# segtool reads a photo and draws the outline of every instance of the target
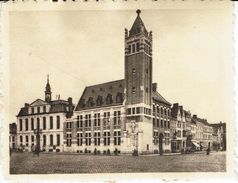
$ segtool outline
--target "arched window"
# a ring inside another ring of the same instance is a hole
[[[102,96],[98,96],[96,101],[96,105],[99,106],[103,104],[103,97]]]
[[[106,98],[106,103],[107,105],[112,104],[112,95],[110,94],[108,94]]]
[[[116,98],[116,103],[122,103],[123,101],[123,97],[122,93],[119,93],[118,91]]]

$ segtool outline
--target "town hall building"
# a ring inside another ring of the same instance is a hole
[[[166,152],[170,152],[171,147],[170,142],[171,137],[170,130],[170,126],[171,104],[157,92],[157,83],[152,83],[152,72],[153,68],[152,55],[152,31],[148,32],[140,16],[141,11],[137,9],[137,16],[130,30],[125,29],[125,74],[124,79],[109,82],[85,87],[85,88],[74,111],[74,116],[70,119],[66,119],[64,127],[64,150],[73,152],[90,153],[94,152],[103,153],[112,153],[116,151],[120,153],[131,153],[134,151],[141,153]]]

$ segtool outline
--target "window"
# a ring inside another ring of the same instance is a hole
[[[104,132],[104,146],[109,145],[110,145],[110,132]]]
[[[132,108],[132,114],[135,114],[135,108]]]
[[[34,146],[34,136],[32,134],[31,139],[31,141]]]
[[[27,135],[26,138],[26,146],[28,146],[29,139]]]
[[[115,126],[119,126],[120,124],[121,118],[120,120],[121,116],[121,112],[119,111],[114,111],[114,124]]]
[[[110,112],[104,112],[103,126],[106,127],[106,126],[110,126]]]
[[[76,125],[77,123],[77,127],[78,129],[80,125],[79,124],[79,116],[77,116],[77,120]]]
[[[37,129],[40,129],[40,118],[37,118]]]
[[[90,146],[91,144],[91,132],[87,132],[89,133],[85,133],[85,140],[86,146]]]
[[[83,140],[83,134],[81,133],[77,133],[77,144],[78,146],[82,146]]]
[[[84,116],[80,115],[79,120],[79,127],[82,128],[83,126],[83,117]]]
[[[138,41],[136,44],[136,50],[138,53],[140,49],[140,45]]]
[[[99,106],[103,104],[103,97],[102,96],[98,96],[96,102],[97,106]]]
[[[136,107],[136,113],[139,114],[140,112],[140,107]]]
[[[100,113],[95,113],[94,116],[94,126],[96,127],[100,127]]]
[[[93,98],[94,97],[89,97],[88,101],[87,102],[88,107],[92,107],[94,105]]]
[[[50,146],[53,146],[53,134],[51,134],[50,137]]]
[[[85,117],[86,118],[85,121],[85,127],[91,127],[91,114],[86,114]]]
[[[20,119],[20,129],[18,130],[22,131],[22,119]]]
[[[28,119],[25,119],[25,129],[27,132],[28,128]]]
[[[136,88],[134,87],[132,87],[132,93],[135,93],[136,92]]]
[[[136,69],[134,67],[132,70],[132,74],[135,75],[136,73]]]
[[[43,112],[46,113],[46,106],[43,106]]]
[[[163,120],[161,120],[161,124],[160,125],[162,129],[163,127]]]
[[[50,129],[53,129],[53,116],[50,116]]]
[[[46,117],[43,117],[43,128],[45,131],[46,127]]]
[[[128,108],[127,110],[127,114],[129,114],[130,116],[131,112],[131,108]]]
[[[66,124],[66,128],[69,130],[73,129],[72,128],[72,122],[67,122]]]
[[[157,117],[157,127],[159,127],[159,119]]]
[[[43,146],[46,146],[46,135],[43,135]]]
[[[131,45],[129,45],[128,48],[128,52],[130,55],[131,51]]]
[[[31,130],[34,130],[34,118],[31,118]]]
[[[57,116],[57,129],[60,129],[60,116]]]
[[[114,145],[120,145],[121,141],[121,132],[119,131],[114,131]]]
[[[22,135],[21,137],[20,135],[20,145],[22,145],[23,139]]]
[[[157,145],[158,144],[158,140],[159,136],[158,138],[158,132],[154,132],[154,144]]]
[[[108,94],[106,98],[106,103],[107,105],[112,104],[113,100],[112,102],[112,95],[110,94]]]
[[[40,107],[37,107],[37,113],[40,113]]]
[[[34,108],[31,108],[31,113],[34,114]]]
[[[132,53],[135,53],[135,44],[132,44]]]
[[[155,118],[153,118],[153,127],[155,127]]]
[[[66,134],[66,146],[69,146],[67,147],[71,146],[72,142],[72,134]]]
[[[164,128],[167,128],[167,121],[164,121]]]
[[[57,134],[57,146],[60,146],[60,134]]]
[[[95,146],[99,146],[100,144],[100,132],[95,132],[94,135],[94,140]]]
[[[122,103],[123,101],[123,97],[122,93],[119,93],[118,91],[116,98],[116,103]]]
[[[167,123],[169,130],[170,128],[170,121],[168,121],[168,125]]]

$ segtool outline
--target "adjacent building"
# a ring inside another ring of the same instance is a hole
[[[9,138],[9,148],[14,150],[15,149],[17,148],[17,126],[15,122],[14,122],[10,124],[9,125],[9,135],[10,133]]]
[[[49,78],[47,78],[47,83],[45,89],[45,100],[37,99],[31,103],[26,103],[24,107],[21,108],[17,116],[17,148],[24,151],[30,151],[34,149],[37,143],[41,144],[40,145],[40,150],[44,151],[59,152],[64,151],[63,140],[63,129],[64,121],[72,116],[73,112],[74,106],[72,102],[72,98],[68,98],[68,101],[59,99],[55,100],[52,100],[51,95],[51,89],[49,81]],[[37,131],[39,131],[39,138],[37,138]]]

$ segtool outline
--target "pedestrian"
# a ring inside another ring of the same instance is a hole
[[[208,156],[210,153],[210,147],[208,147],[206,151]]]

